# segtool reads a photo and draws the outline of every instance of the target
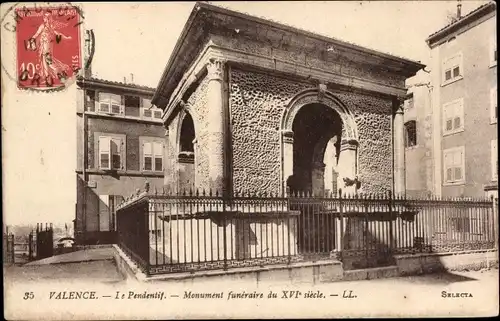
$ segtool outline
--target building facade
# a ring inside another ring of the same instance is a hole
[[[165,151],[164,136],[165,131],[161,120],[163,111],[151,106],[151,99],[154,91],[152,88],[125,83],[108,81],[89,77],[78,79],[77,102],[77,166],[76,170],[77,188],[77,197],[75,227],[75,239],[78,244],[114,243],[116,239],[116,227],[115,206],[144,186],[147,181],[152,188],[162,188],[165,168],[164,155]]]
[[[407,196],[416,198],[427,197],[431,195],[434,188],[434,183],[433,178],[434,172],[432,122],[432,107],[430,99],[430,83],[424,80],[408,86],[408,93],[404,105],[404,127],[405,157],[405,164],[406,192]]]
[[[482,6],[465,16],[460,16],[460,4],[455,21],[428,37],[427,42],[432,55],[431,80],[432,127],[433,147],[431,152],[434,156],[433,194],[448,197],[481,197],[498,194],[497,131],[497,59],[496,36],[496,4],[492,2]]]
[[[190,16],[159,83],[152,102],[165,111],[164,122],[167,129],[165,183],[172,189],[210,189],[224,193],[256,193],[281,194],[287,191],[307,191],[318,194],[343,188],[346,192],[381,193],[404,193],[404,128],[402,103],[406,95],[405,80],[424,66],[418,63],[258,18],[198,2]]]

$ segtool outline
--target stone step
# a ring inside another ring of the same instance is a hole
[[[344,271],[344,275],[342,281],[368,280],[373,279],[399,277],[399,272],[398,267],[394,265],[395,266],[391,266],[372,268],[360,269],[352,270],[348,270]]]

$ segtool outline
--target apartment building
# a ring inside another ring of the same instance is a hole
[[[432,110],[429,114],[432,118],[429,132],[432,138],[432,148],[426,151],[433,156],[433,176],[426,172],[425,180],[432,178],[432,194],[445,197],[479,197],[498,195],[497,119],[498,114],[497,103],[497,58],[496,35],[496,3],[490,1],[462,17],[460,3],[457,7],[457,16],[453,22],[429,36],[426,41],[431,51],[432,60],[431,67],[430,95]],[[407,160],[407,167],[422,167],[422,163]],[[417,128],[423,128],[424,124],[420,124]]]
[[[153,107],[150,100],[155,89],[126,82],[108,81],[87,76],[78,80],[77,101],[77,166],[76,170],[77,186],[77,197],[75,227],[75,239],[78,244],[91,244],[114,243],[116,239],[116,227],[115,206],[127,197],[149,184],[151,189],[163,187],[164,154],[165,150],[164,144],[165,132],[162,122],[162,110]]]
[[[405,184],[407,196],[420,198],[432,195],[433,185],[433,168],[434,164],[433,153],[432,120],[432,107],[430,99],[430,84],[428,79],[424,77],[418,82],[407,85],[408,89],[408,93],[404,103],[404,134],[405,156]]]

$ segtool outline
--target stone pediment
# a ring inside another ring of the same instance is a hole
[[[239,63],[254,65],[254,61],[260,61],[260,68],[274,69],[272,64],[263,60],[274,60],[275,64],[285,63],[282,72],[302,70],[302,76],[306,77],[307,69],[320,72],[325,70],[336,77],[323,77],[323,81],[337,82],[338,77],[353,78],[354,80],[367,81],[377,85],[403,89],[405,79],[414,75],[424,66],[419,63],[366,48],[271,21],[203,3],[197,3],[186,24],[163,74],[152,102],[163,108],[170,100],[179,83],[184,81],[185,73],[197,63],[197,59],[210,47],[224,50],[223,57],[229,62],[233,61],[232,56],[237,56],[241,59],[234,59]],[[315,76],[313,71],[310,75]]]

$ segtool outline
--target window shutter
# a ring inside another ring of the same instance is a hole
[[[113,169],[123,169],[122,162],[123,144],[123,140],[119,138],[112,138],[111,143],[112,164]]]
[[[121,113],[122,99],[123,99],[121,95],[113,94],[109,94],[109,98],[111,106],[111,112],[115,114],[119,114]]]
[[[454,156],[454,180],[459,180],[463,179],[463,170],[462,172],[463,164],[462,162],[463,158],[463,153],[461,150],[455,152],[453,158]]]
[[[161,143],[155,142],[154,145],[154,155],[157,156],[162,156],[163,154],[163,145]]]
[[[162,171],[163,169],[163,144],[158,142],[155,142],[154,145],[154,156],[155,166],[154,170],[157,171]]]
[[[153,152],[153,148],[151,142],[144,142],[143,147],[143,158],[144,160],[143,165],[143,169],[146,170],[152,170]]]
[[[445,79],[446,81],[451,79],[451,70],[449,69],[450,70],[446,70],[445,75]]]
[[[120,140],[121,150],[120,148],[121,152],[120,154],[121,156],[121,162],[120,164],[122,169],[125,169],[126,154],[125,145],[125,138],[124,138]]]
[[[101,136],[100,138],[99,136],[99,167],[103,169],[109,169],[111,168],[110,163],[111,156],[110,154],[111,150],[110,146],[111,142],[110,137]]]
[[[457,103],[456,107],[455,116],[456,120],[458,117],[458,121],[456,121],[456,128],[460,128],[465,124],[461,123],[464,118],[464,111],[463,100],[461,100]]]

